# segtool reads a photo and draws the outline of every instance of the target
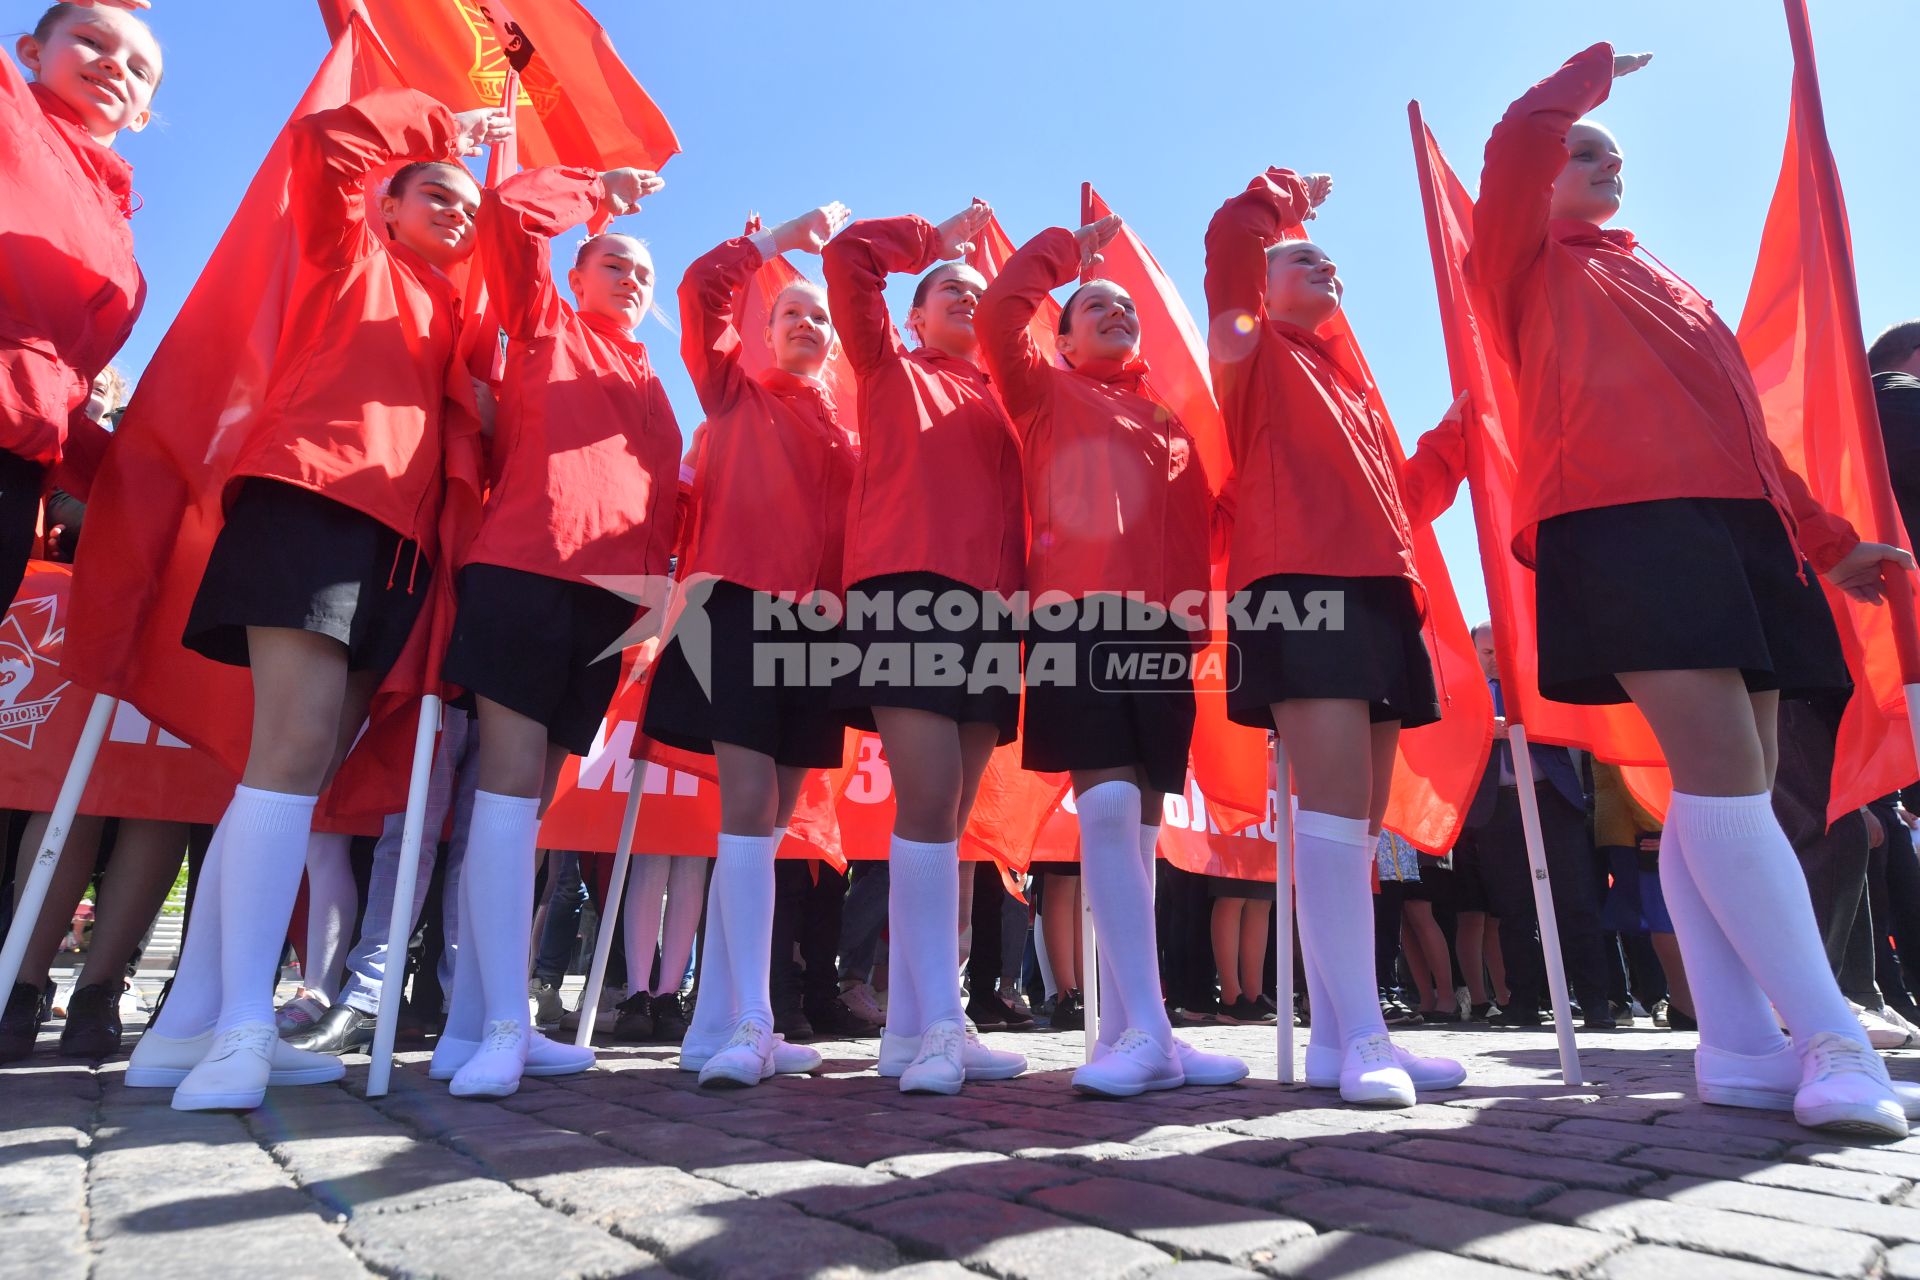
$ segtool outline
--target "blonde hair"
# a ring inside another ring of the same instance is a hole
[[[131,383],[124,374],[116,366],[109,364],[97,375],[95,382],[101,384],[105,405],[103,416],[108,415],[125,406],[130,397]]]

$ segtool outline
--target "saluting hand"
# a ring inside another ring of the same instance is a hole
[[[476,155],[488,146],[503,142],[514,135],[513,117],[502,109],[482,108],[454,114],[456,133],[456,143],[460,154],[464,156]]]
[[[1915,570],[1915,558],[1906,550],[1891,545],[1862,541],[1823,576],[1850,597],[1867,603],[1878,604],[1884,600],[1885,566],[1890,564],[1900,571],[1911,572]]]
[[[1652,59],[1652,52],[1633,54],[1619,54],[1615,56],[1612,76],[1617,79],[1644,68]]]
[[[635,168],[621,168],[601,174],[601,181],[606,195],[602,207],[613,216],[624,216],[637,211],[642,200],[664,189],[665,181],[656,172]]]
[[[850,220],[850,210],[845,204],[836,201],[797,216],[773,229],[771,233],[776,252],[798,251],[819,254],[825,246]]]
[[[1317,209],[1329,196],[1333,187],[1333,178],[1327,173],[1312,173],[1305,176],[1303,180],[1307,188],[1309,198],[1310,210],[1306,216],[1310,218],[1316,216],[1312,211]]]
[[[1116,237],[1123,225],[1119,215],[1110,214],[1080,228],[1073,233],[1080,255],[1080,269],[1084,273],[1101,264],[1105,260],[1099,251]]]
[[[936,226],[936,256],[945,260],[960,259],[975,247],[975,241],[985,228],[992,213],[991,205],[977,198],[966,208]]]

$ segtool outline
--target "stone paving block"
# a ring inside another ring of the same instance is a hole
[[[937,1141],[956,1133],[983,1127],[987,1121],[946,1116],[924,1111],[882,1111],[862,1122],[869,1126],[887,1132],[903,1134],[928,1140]]]
[[[458,1148],[479,1162],[494,1177],[508,1181],[558,1174],[603,1170],[614,1167],[658,1168],[654,1163],[581,1134],[561,1129],[528,1133],[507,1133],[497,1141],[482,1140],[458,1144]]]
[[[1210,1261],[1181,1262],[1165,1270],[1154,1273],[1154,1280],[1257,1280],[1260,1273],[1224,1263]]]
[[[77,1228],[76,1219],[66,1213],[46,1216],[0,1216],[0,1280],[87,1280],[93,1260],[83,1231]]]
[[[1098,1172],[1105,1176],[1130,1179],[1177,1188],[1190,1193],[1233,1203],[1273,1207],[1281,1199],[1326,1185],[1322,1180],[1284,1169],[1253,1166],[1205,1156],[1130,1148],[1127,1155],[1098,1164]]]
[[[1519,1213],[1554,1196],[1562,1188],[1553,1182],[1479,1170],[1436,1165],[1377,1152],[1310,1148],[1291,1157],[1288,1166],[1298,1172],[1331,1181],[1354,1182],[1417,1194],[1425,1194],[1490,1209]]]
[[[1583,1117],[1567,1121],[1556,1128],[1555,1133],[1610,1139],[1640,1145],[1666,1146],[1730,1156],[1767,1157],[1785,1152],[1786,1142],[1773,1139],[1701,1130],[1683,1130],[1671,1126],[1629,1124],[1608,1119]],[[1593,1107],[1594,1117],[1599,1117],[1604,1109]]]
[[[124,1233],[140,1236],[199,1228],[216,1228],[270,1218],[313,1217],[317,1211],[309,1197],[295,1188],[291,1176],[244,1136],[218,1148],[185,1145],[144,1147],[128,1146],[95,1154],[88,1171],[88,1228],[96,1243]]]
[[[537,1198],[542,1204],[604,1231],[626,1221],[685,1212],[745,1198],[743,1192],[675,1169],[650,1166],[591,1168],[516,1179],[514,1187]]]
[[[1415,1129],[1405,1131],[1398,1135],[1403,1142],[1422,1137],[1433,1137],[1443,1141],[1468,1143],[1542,1155],[1612,1163],[1638,1148],[1638,1144],[1607,1139],[1570,1135],[1563,1132],[1501,1127],[1476,1127],[1466,1134],[1456,1131],[1432,1132]]]
[[[699,1123],[733,1135],[766,1140],[777,1134],[813,1129],[834,1127],[832,1122],[814,1118],[806,1113],[803,1105],[790,1112],[767,1107],[739,1107],[726,1111],[711,1113],[700,1117]],[[863,1123],[877,1124],[880,1118],[876,1117]],[[961,1123],[960,1127],[971,1127]]]
[[[977,1150],[1010,1154],[1016,1151],[1059,1151],[1070,1150],[1080,1145],[1070,1136],[1056,1132],[1021,1128],[985,1128],[953,1134],[946,1141],[952,1145]],[[929,1150],[940,1149],[930,1145]]]
[[[1895,1201],[1911,1187],[1905,1180],[1885,1175],[1770,1160],[1721,1156],[1672,1148],[1647,1147],[1622,1158],[1624,1163],[1666,1174],[1746,1182],[1879,1202]]]
[[[762,1197],[778,1196],[811,1187],[830,1188],[849,1188],[879,1185],[894,1181],[889,1175],[856,1166],[821,1160],[787,1158],[760,1162],[746,1162],[714,1167],[706,1171],[705,1176],[724,1185]]]
[[[834,1125],[773,1135],[771,1141],[787,1150],[818,1159],[862,1166],[899,1156],[935,1152],[943,1149],[940,1143],[907,1134],[866,1128],[849,1128]]]
[[[347,1215],[390,1212],[496,1194],[501,1188],[478,1163],[445,1148],[398,1137],[298,1139],[274,1145],[272,1151],[305,1189],[328,1213]]]
[[[683,1123],[661,1121],[626,1124],[597,1131],[592,1135],[599,1141],[656,1163],[673,1166],[692,1171],[746,1161],[761,1161],[781,1158],[781,1149],[765,1143],[721,1133],[712,1129]]]
[[[296,1266],[301,1280],[363,1280],[371,1274],[342,1241],[336,1230],[310,1213],[186,1229],[164,1229],[164,1234],[131,1233],[104,1241],[96,1258],[91,1280],[259,1280],[263,1276],[287,1275]]]
[[[1808,1192],[1737,1182],[1724,1182],[1672,1177],[1642,1189],[1642,1195],[1689,1207],[1697,1206],[1752,1214],[1762,1217],[1831,1228],[1872,1236],[1890,1244],[1920,1243],[1920,1209],[1829,1196]]]
[[[1263,1274],[1309,1280],[1520,1280],[1524,1272],[1424,1249],[1399,1241],[1346,1231],[1333,1231],[1290,1243],[1258,1266]]]
[[[942,1261],[934,1261],[913,1264],[892,1269],[885,1273],[889,1280],[977,1280],[978,1273],[952,1262]],[[1170,1270],[1157,1273],[1156,1280],[1170,1276],[1174,1273]]]
[[[1814,1133],[1793,1120],[1791,1113],[1765,1112],[1742,1108],[1717,1108],[1697,1105],[1659,1117],[1655,1122],[1657,1126],[1742,1135],[1794,1145],[1806,1142]]]
[[[1788,1158],[1802,1160],[1818,1166],[1880,1174],[1920,1182],[1920,1154],[1878,1147],[1847,1147],[1828,1144],[1803,1144],[1792,1148],[1787,1154]]]
[[[894,1246],[880,1237],[807,1215],[777,1202],[742,1200],[671,1215],[624,1220],[615,1225],[615,1232],[659,1256],[674,1272],[702,1280],[786,1280],[797,1275],[826,1280],[866,1276],[889,1269],[903,1260]]]
[[[1392,1156],[1468,1167],[1550,1181],[1567,1186],[1585,1186],[1627,1192],[1653,1179],[1649,1172],[1593,1160],[1548,1155],[1489,1145],[1479,1145],[1471,1140],[1452,1141],[1423,1138],[1405,1140],[1386,1150]]]
[[[76,1218],[84,1212],[87,1165],[83,1151],[71,1143],[51,1142],[0,1150],[0,1215],[39,1214]]]
[[[1344,1128],[1331,1126],[1325,1113],[1316,1112],[1306,1116],[1290,1111],[1216,1124],[1219,1130],[1260,1138],[1321,1142],[1340,1139],[1346,1145],[1377,1149],[1392,1143],[1393,1137],[1357,1125]]]
[[[1086,1175],[1079,1167],[1071,1164],[1013,1157],[990,1152],[948,1151],[897,1157],[870,1166],[872,1171],[889,1174],[915,1183],[915,1193],[962,1190],[1006,1198],[1020,1198],[1036,1190],[1075,1181]]]
[[[1229,1262],[1257,1262],[1271,1258],[1275,1250],[1289,1241],[1313,1234],[1311,1227],[1301,1221],[1241,1205],[1226,1205],[1162,1185],[1147,1195],[1137,1183],[1117,1178],[1098,1177],[1033,1193],[1026,1200],[1037,1207],[1146,1241],[1182,1258],[1189,1257]]]
[[[966,1192],[948,1192],[912,1198],[850,1216],[850,1220],[868,1230],[887,1236],[911,1254],[955,1260],[1005,1280],[1048,1280],[1094,1276],[1123,1280],[1165,1267],[1172,1260],[1160,1250],[1113,1232],[1077,1224],[1030,1207]]]
[[[1291,1198],[1283,1205],[1287,1212],[1326,1230],[1354,1230],[1405,1241],[1420,1247],[1544,1273],[1577,1274],[1624,1246],[1624,1241],[1600,1232],[1509,1217],[1445,1201],[1371,1187],[1334,1186]]]
[[[1889,1251],[1883,1261],[1883,1277],[1887,1280],[1920,1280],[1920,1246],[1902,1245]]]
[[[1862,1275],[1880,1255],[1880,1246],[1868,1237],[1827,1228],[1768,1220],[1741,1213],[1631,1198],[1583,1188],[1568,1192],[1537,1210],[1540,1217],[1622,1235],[1650,1243],[1666,1244],[1730,1258],[1778,1265],[1822,1275],[1848,1277]]]
[[[623,1275],[652,1261],[629,1244],[538,1205],[530,1199],[504,1192],[484,1202],[484,1210],[472,1202],[431,1205],[403,1212],[357,1216],[344,1227],[343,1240],[375,1271],[425,1279],[466,1280],[476,1276],[513,1277],[591,1278]]]
[[[1276,1166],[1302,1145],[1289,1139],[1251,1137],[1231,1131],[1188,1125],[1166,1125],[1155,1127],[1134,1138],[1130,1144],[1136,1148],[1171,1154],[1188,1154],[1244,1164]]]
[[[1690,1280],[1780,1280],[1795,1273],[1757,1263],[1712,1256],[1662,1245],[1633,1245],[1606,1260],[1592,1275],[1591,1280],[1675,1280],[1680,1277]],[[1897,1280],[1890,1271],[1887,1280]]]

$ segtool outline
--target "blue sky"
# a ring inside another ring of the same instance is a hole
[[[1790,60],[1782,13],[1775,0],[1617,0],[1603,5],[1345,0],[1337,4],[1111,2],[1100,6],[996,0],[949,9],[856,1],[823,7],[587,0],[636,74],[672,120],[686,150],[665,168],[669,188],[625,225],[653,243],[666,308],[686,263],[737,229],[750,207],[774,220],[836,198],[864,217],[916,212],[938,219],[978,194],[993,202],[1015,240],[1077,219],[1079,182],[1090,179],[1145,239],[1198,310],[1204,224],[1218,204],[1268,163],[1334,173],[1338,187],[1313,231],[1340,263],[1351,317],[1409,444],[1450,401],[1404,107],[1417,96],[1454,164],[1472,186],[1486,134],[1511,99],[1595,39],[1656,55],[1598,114],[1620,137],[1627,157],[1624,225],[1734,317],[1743,300],[1785,136]],[[151,17],[168,59],[156,127],[122,140],[146,204],[134,224],[151,296],[121,364],[137,374],[166,330],[265,150],[326,50],[318,6],[301,0],[245,5],[158,0]],[[1920,42],[1920,5],[1907,0],[1811,0],[1830,130],[1848,201],[1868,329],[1920,315],[1911,98]],[[1468,616],[1486,609],[1464,497],[1438,526]],[[700,418],[670,334],[651,321],[644,327],[687,433]],[[27,30],[44,6],[0,0],[0,32]]]

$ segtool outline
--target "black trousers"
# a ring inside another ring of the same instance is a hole
[[[969,992],[975,997],[990,995],[997,990],[1002,964],[1004,906],[1007,896],[996,862],[983,860],[973,864],[974,892],[971,907],[971,942],[967,967]]]
[[[0,613],[11,604],[22,582],[32,549],[40,505],[44,467],[0,449]]]
[[[1837,735],[1844,702],[1833,699],[1781,699],[1778,720],[1779,762],[1772,794],[1773,809],[1798,858],[1807,881],[1816,921],[1829,964],[1838,979],[1847,967],[1848,944],[1858,917],[1867,910],[1868,840],[1865,818],[1857,812],[1849,813],[1829,827],[1826,818]]]
[[[824,862],[790,859],[775,862],[775,896],[771,951],[770,994],[775,1016],[828,1005],[839,996],[837,959],[848,878]],[[800,962],[794,960],[797,947]]]
[[[1502,786],[1486,826],[1462,834],[1461,843],[1471,846],[1468,864],[1481,881],[1490,913],[1499,919],[1499,938],[1514,1009],[1543,1010],[1550,1000],[1517,788]],[[1595,851],[1587,814],[1568,801],[1549,781],[1535,785],[1545,855],[1564,965],[1570,989],[1588,1015],[1607,1013],[1609,993],[1601,942],[1594,867]]]

